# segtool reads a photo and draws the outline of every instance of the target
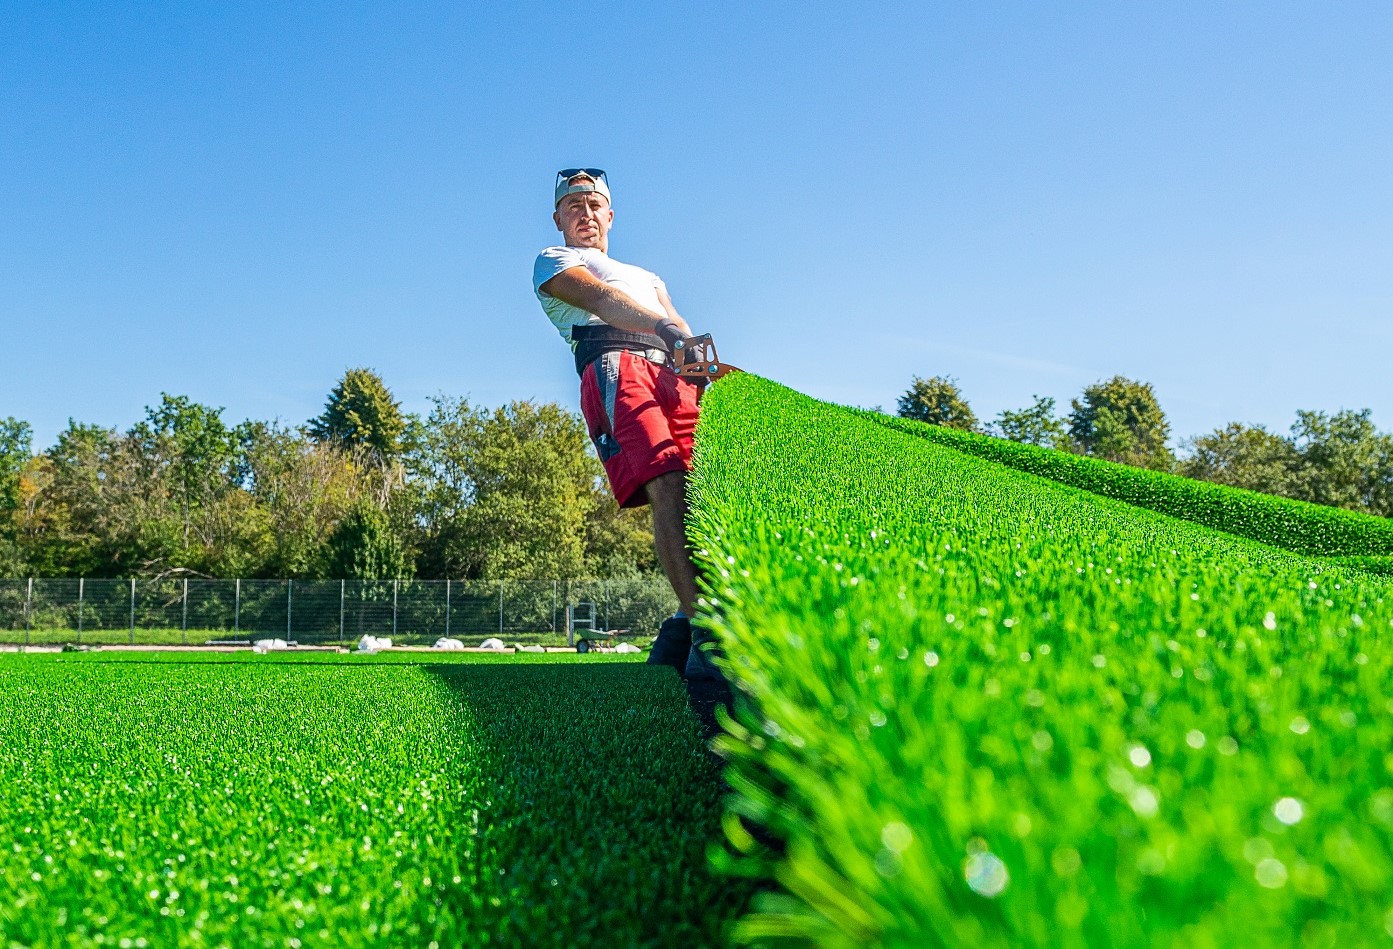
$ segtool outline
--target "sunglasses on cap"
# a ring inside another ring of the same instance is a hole
[[[584,175],[596,180],[603,180],[607,183],[606,173],[603,169],[593,168],[570,168],[561,170],[557,172],[558,181],[567,180],[578,175]]]
[[[607,201],[612,200],[605,171],[595,168],[570,168],[558,171],[554,193],[554,203],[558,208],[563,198],[571,194],[592,192],[600,195]]]

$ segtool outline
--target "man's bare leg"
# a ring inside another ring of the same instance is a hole
[[[663,474],[646,483],[644,487],[652,507],[655,550],[659,561],[678,599],[681,611],[688,616],[692,616],[697,593],[696,572],[686,541],[684,520],[687,512],[686,493],[686,472],[677,471]]]

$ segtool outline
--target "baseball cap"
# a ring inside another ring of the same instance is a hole
[[[607,202],[612,202],[605,171],[597,168],[569,168],[558,171],[555,189],[555,205],[559,206],[561,199],[570,194],[595,192],[604,196]]]

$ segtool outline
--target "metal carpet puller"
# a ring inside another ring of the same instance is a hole
[[[742,371],[737,367],[720,361],[710,333],[697,336],[682,336],[675,323],[665,320],[657,326],[657,333],[669,347],[668,365],[679,377],[699,382],[716,380],[731,372]]]

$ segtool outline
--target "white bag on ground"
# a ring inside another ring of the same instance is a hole
[[[283,639],[274,638],[272,639],[264,639],[258,640],[253,643],[253,651],[258,654],[264,655],[273,650],[277,651],[289,649],[287,641]]]
[[[435,643],[433,648],[438,650],[461,651],[465,648],[464,644],[460,639],[441,637]]]
[[[392,648],[392,639],[384,637],[376,637],[366,633],[360,640],[357,648],[359,652],[366,653],[373,653],[383,650],[388,650]]]
[[[620,643],[615,648],[615,652],[627,654],[634,653],[638,653],[642,651],[639,647],[631,643]]]
[[[487,638],[480,644],[480,648],[494,650],[502,650],[506,648],[505,644],[501,639],[495,638]]]

